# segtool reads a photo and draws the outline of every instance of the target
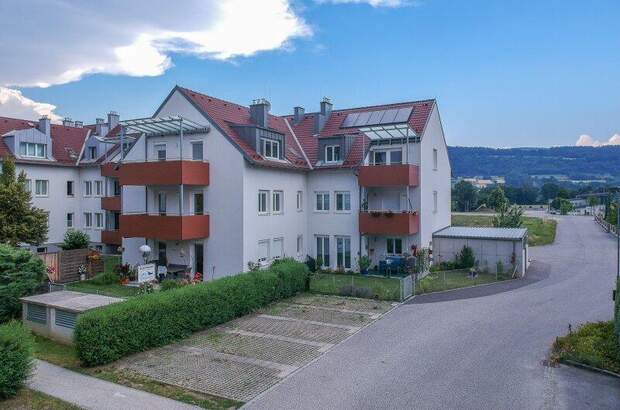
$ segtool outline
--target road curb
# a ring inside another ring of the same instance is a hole
[[[612,377],[620,379],[620,374],[610,371],[602,369],[581,363],[572,360],[566,359],[560,359],[559,361],[564,364],[584,369],[590,371],[606,375]]]

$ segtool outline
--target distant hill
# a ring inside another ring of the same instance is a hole
[[[586,147],[566,146],[568,147],[536,148],[518,148],[500,149],[480,147],[449,147],[449,153],[454,177],[477,176],[505,176],[509,184],[520,183],[534,175],[563,175],[572,180],[606,179],[613,182],[620,182],[620,146]]]

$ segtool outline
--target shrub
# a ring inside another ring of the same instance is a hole
[[[46,269],[42,260],[28,250],[20,249],[4,244],[0,244],[0,322],[4,322],[21,315],[21,304],[19,298],[33,294],[40,285],[44,282],[46,277],[45,273]]]
[[[31,333],[19,322],[13,321],[0,326],[0,399],[4,399],[15,395],[24,384],[29,377],[33,368],[33,353],[34,343]]]
[[[120,282],[120,277],[117,273],[111,272],[105,272],[107,273],[102,273],[97,275],[90,280],[89,282],[95,285],[108,285],[118,283]]]
[[[473,252],[471,248],[465,245],[457,256],[456,261],[456,265],[460,268],[472,268],[475,264],[475,258]]]
[[[209,282],[145,295],[119,303],[88,311],[80,316],[76,325],[74,338],[79,357],[85,365],[98,365],[108,363],[130,354],[168,344],[173,341],[186,337],[192,333],[227,321],[250,312],[276,300],[287,297],[306,289],[308,270],[305,264],[286,259],[266,270],[244,273],[234,276],[226,277]]]
[[[74,229],[70,229],[66,231],[63,242],[60,246],[63,250],[84,249],[88,248],[90,237],[85,233]]]
[[[166,279],[161,282],[160,286],[160,290],[162,291],[166,291],[182,287],[181,283],[172,279]]]

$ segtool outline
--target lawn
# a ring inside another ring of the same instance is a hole
[[[547,245],[553,243],[556,232],[557,222],[552,219],[546,219],[535,217],[529,217],[525,216],[523,219],[523,227],[528,228],[528,242],[529,246]],[[473,215],[452,214],[452,226],[469,226],[492,227],[493,215],[471,214]]]
[[[106,273],[113,272],[115,268],[115,267],[121,263],[121,259],[120,255],[105,255],[103,256],[104,266],[104,272]]]
[[[469,269],[462,269],[458,270],[432,272],[420,280],[415,283],[415,293],[416,295],[466,287],[491,283],[508,279],[510,278],[505,275],[496,276],[495,274],[484,273],[480,273],[474,278],[469,277]]]
[[[350,274],[340,274],[318,273],[312,275],[310,281],[310,291],[316,293],[340,295],[343,287],[347,285],[353,285],[357,288],[365,288],[370,289],[375,297],[382,300],[400,300],[400,280],[396,278],[387,278]]]
[[[79,410],[79,407],[73,405],[39,392],[31,390],[27,388],[22,388],[15,397],[4,401],[0,401],[0,408],[4,409],[21,410]]]
[[[207,409],[234,409],[239,407],[244,403],[191,391],[183,388],[161,383],[123,369],[118,368],[113,364],[101,367],[89,368],[81,367],[77,352],[73,346],[61,344],[41,336],[35,335],[35,357],[59,366],[88,375],[112,382],[152,393],[186,403],[198,406]],[[53,410],[78,409],[74,407],[15,407],[26,409],[48,409]]]
[[[67,284],[67,290],[89,293],[99,294],[109,296],[126,298],[127,297],[132,297],[138,295],[139,289],[138,287],[133,287],[122,285],[117,283],[113,284],[98,285],[93,283],[89,280],[85,281]]]
[[[598,368],[620,374],[620,346],[617,335],[614,332],[614,325],[612,321],[606,322],[589,323],[585,324],[575,331],[570,333],[566,336],[557,338],[552,349],[552,360],[569,360]]]

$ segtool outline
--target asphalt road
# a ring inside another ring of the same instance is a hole
[[[447,298],[428,297],[401,306],[247,404],[248,409],[577,409],[620,409],[620,380],[570,367],[549,368],[542,364],[556,335],[566,334],[568,324],[575,326],[587,321],[611,320],[613,308],[611,297],[616,271],[616,241],[606,234],[588,217],[559,217],[557,237],[553,245],[531,248],[530,257],[534,259],[528,279],[523,285],[482,291],[461,290]]]

